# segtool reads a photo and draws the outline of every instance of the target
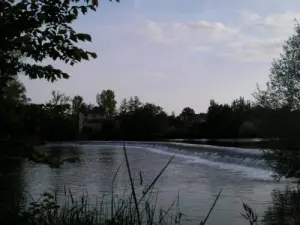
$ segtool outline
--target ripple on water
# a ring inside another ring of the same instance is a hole
[[[137,186],[139,185],[139,174],[142,170],[144,185],[150,184],[171,156],[175,155],[175,158],[160,178],[156,185],[159,197],[158,202],[159,206],[166,208],[177,198],[178,192],[181,211],[189,216],[193,222],[198,221],[206,214],[218,192],[222,189],[222,194],[210,219],[210,224],[246,224],[240,215],[242,211],[241,202],[245,201],[250,203],[258,212],[263,212],[271,198],[270,193],[272,189],[282,186],[282,184],[273,182],[270,177],[271,171],[260,167],[263,163],[256,154],[241,153],[240,150],[227,149],[221,154],[219,149],[208,150],[203,147],[198,151],[191,149],[184,149],[182,145],[177,145],[173,148],[162,144],[152,143],[143,146],[137,143],[127,144],[127,148],[131,169]],[[81,158],[79,163],[72,164],[66,163],[61,168],[53,169],[42,165],[26,163],[22,166],[23,175],[17,179],[23,179],[26,184],[26,190],[33,196],[38,197],[40,193],[50,188],[62,188],[66,186],[79,194],[85,189],[94,200],[96,196],[101,196],[105,193],[110,193],[113,186],[112,181],[115,172],[121,164],[120,170],[114,184],[115,193],[122,196],[125,190],[129,188],[128,176],[121,143],[92,142],[94,143],[61,144],[62,152],[70,147],[74,149],[62,154],[76,155]],[[139,187],[138,192],[143,189]]]

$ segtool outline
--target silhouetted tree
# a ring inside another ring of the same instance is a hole
[[[192,108],[188,107],[184,108],[179,116],[180,117],[184,120],[187,120],[195,116],[195,112]]]
[[[83,97],[78,95],[77,95],[73,97],[72,102],[72,113],[75,115],[77,115],[79,112],[84,106],[83,107],[84,102]]]
[[[258,87],[257,91],[254,94],[255,99],[257,104],[264,107],[269,107],[273,109],[283,108],[287,108],[290,110],[298,110],[300,105],[300,67],[299,63],[300,53],[300,48],[299,44],[300,38],[300,25],[296,22],[294,29],[295,33],[287,40],[283,46],[283,52],[278,59],[274,60],[270,71],[269,80],[267,83],[267,90],[262,90]]]
[[[96,99],[97,104],[98,104],[100,108],[101,106],[104,111],[105,116],[110,117],[114,116],[116,112],[116,103],[114,91],[110,90],[104,90],[100,93],[102,94],[97,94]]]
[[[128,103],[126,98],[124,98],[121,103],[118,112],[119,110],[119,114],[124,114],[128,113],[129,109],[128,108]]]
[[[56,106],[58,105],[62,105],[69,104],[71,100],[71,98],[65,94],[60,92],[61,91],[56,91],[54,90],[51,92],[52,98],[49,102],[49,104]]]
[[[138,97],[136,96],[132,97],[131,96],[129,100],[128,101],[128,111],[131,112],[137,111],[143,104],[142,103]]]
[[[6,87],[4,87],[3,97],[6,102],[9,102],[13,104],[26,104],[30,102],[30,97],[29,99],[26,95],[26,89],[24,85],[20,82],[17,76],[13,76],[11,80],[7,83]]]
[[[58,0],[50,1],[33,1],[27,0],[13,1],[0,1],[0,7],[3,11],[0,15],[0,27],[6,32],[1,32],[0,37],[0,74],[8,78],[21,72],[33,79],[40,78],[44,78],[51,81],[62,78],[69,78],[68,74],[50,65],[43,65],[36,63],[33,64],[23,60],[24,57],[32,60],[36,62],[41,62],[47,58],[55,60],[59,59],[68,64],[73,65],[83,60],[89,60],[89,57],[96,58],[96,54],[79,48],[76,44],[81,41],[91,41],[90,35],[77,32],[69,25],[77,19],[80,13],[84,14],[90,10],[96,10],[96,1],[92,1],[92,4],[88,3],[91,1],[78,1],[74,0],[68,1],[62,1]]]

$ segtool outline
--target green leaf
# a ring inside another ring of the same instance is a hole
[[[79,40],[83,41],[87,41],[91,42],[91,36],[88,34],[79,33],[76,35]]]
[[[76,6],[75,8],[74,6],[73,11],[76,17],[78,16],[78,10]]]
[[[97,54],[92,52],[88,53],[92,56],[91,57],[95,59],[96,57],[97,59]]]
[[[71,40],[77,43],[78,42],[77,38],[78,39],[77,35],[71,34],[70,37]]]
[[[83,59],[88,60],[89,60],[88,54],[84,53],[82,53],[81,56]]]
[[[80,41],[92,41],[91,35],[78,33],[74,31],[71,25],[74,20],[78,19],[78,13],[86,14],[90,9],[95,10],[98,5],[98,0],[84,0],[88,4],[82,5],[82,1],[78,0],[49,1],[27,0],[7,0],[2,4],[3,18],[4,23],[1,23],[3,30],[11,30],[11,26],[15,28],[12,32],[6,32],[2,35],[3,43],[1,43],[1,51],[4,57],[8,57],[6,61],[0,65],[0,73],[5,73],[13,75],[23,70],[31,79],[42,78],[51,81],[55,81],[58,77],[67,78],[68,74],[63,74],[54,68],[44,67],[37,64],[29,65],[21,61],[20,57],[25,56],[39,62],[49,57],[55,60],[60,59],[66,63],[72,65],[84,59],[95,58],[97,54],[93,53],[91,54],[83,49],[79,48],[76,44]]]
[[[63,73],[61,74],[64,79],[68,79],[70,77],[67,73]]]
[[[67,33],[67,30],[66,29],[62,29],[58,31],[58,34],[62,34],[63,35]]]
[[[97,8],[99,4],[98,1],[99,0],[92,0],[92,5],[96,6]]]
[[[87,7],[83,6],[81,8],[81,12],[84,14],[88,13],[87,12]]]

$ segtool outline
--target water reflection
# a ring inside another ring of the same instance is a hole
[[[14,209],[18,210],[21,206],[23,199],[23,193],[25,184],[24,183],[22,171],[23,164],[21,160],[2,158],[0,158],[0,222],[3,217],[7,209]]]
[[[157,182],[156,187],[159,192],[158,207],[167,208],[177,197],[179,190],[180,206],[181,211],[186,214],[193,224],[202,220],[210,207],[217,193],[222,189],[222,194],[209,220],[208,224],[249,224],[241,217],[242,207],[242,202],[246,202],[259,213],[260,218],[270,202],[270,191],[283,185],[257,178],[260,172],[257,168],[242,167],[244,171],[224,169],[222,166],[218,167],[207,165],[197,161],[189,160],[189,152],[181,151],[171,163]],[[62,199],[64,198],[63,193],[65,187],[80,194],[86,189],[92,203],[96,202],[94,196],[102,196],[102,192],[111,193],[114,174],[121,164],[121,168],[114,184],[116,194],[123,196],[123,190],[130,187],[122,148],[111,146],[104,146],[92,144],[84,144],[86,145],[49,147],[44,150],[51,160],[62,162],[59,168],[51,168],[47,165],[19,161],[9,162],[0,162],[0,173],[5,174],[0,177],[0,187],[1,191],[0,206],[16,205],[16,201],[11,196],[24,191],[24,179],[27,183],[25,190],[36,199],[40,197],[40,194],[49,189],[60,189]],[[149,185],[170,158],[173,153],[163,155],[160,151],[154,152],[140,148],[128,148],[127,152],[133,177],[137,186],[137,192],[140,193],[142,189],[139,184],[140,171],[142,171],[143,179],[143,185]],[[291,224],[289,223],[277,223],[286,219],[289,214],[285,214],[283,219],[278,209],[281,205],[277,203],[268,209],[264,216],[267,225],[274,224]],[[278,202],[277,198],[283,199],[284,194],[273,194],[273,202]],[[80,161],[66,162],[67,158],[80,158]],[[161,146],[162,151],[169,151]],[[251,173],[251,176],[245,176],[245,174]],[[199,156],[195,154],[194,158]]]
[[[295,189],[289,188],[287,188],[283,191],[278,190],[274,190],[272,193],[272,205],[268,207],[268,208],[264,215],[263,220],[263,224],[268,225],[296,225],[300,224],[300,191],[299,187]]]

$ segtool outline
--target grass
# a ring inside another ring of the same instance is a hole
[[[173,156],[160,171],[150,184],[146,186],[140,195],[137,194],[137,189],[131,174],[130,164],[128,158],[126,149],[123,142],[123,147],[128,175],[130,182],[130,189],[127,191],[128,195],[124,192],[123,196],[119,196],[114,193],[114,189],[112,188],[109,202],[105,202],[105,196],[96,200],[96,205],[92,207],[87,193],[77,196],[69,190],[64,189],[63,204],[58,199],[58,191],[51,191],[45,192],[40,199],[32,201],[20,210],[14,210],[8,209],[6,213],[5,220],[0,224],[24,225],[160,225],[181,224],[186,221],[184,214],[179,211],[179,203],[178,198],[166,209],[158,209],[156,204],[158,195],[154,190],[154,186],[160,177],[174,158]],[[245,214],[241,214],[249,221],[250,225],[257,225],[257,216],[250,207],[244,204]],[[204,225],[206,224],[221,194],[220,191],[203,221],[196,224]],[[119,166],[113,178],[112,183],[113,185],[120,168]],[[140,184],[143,185],[143,178],[140,172]]]

